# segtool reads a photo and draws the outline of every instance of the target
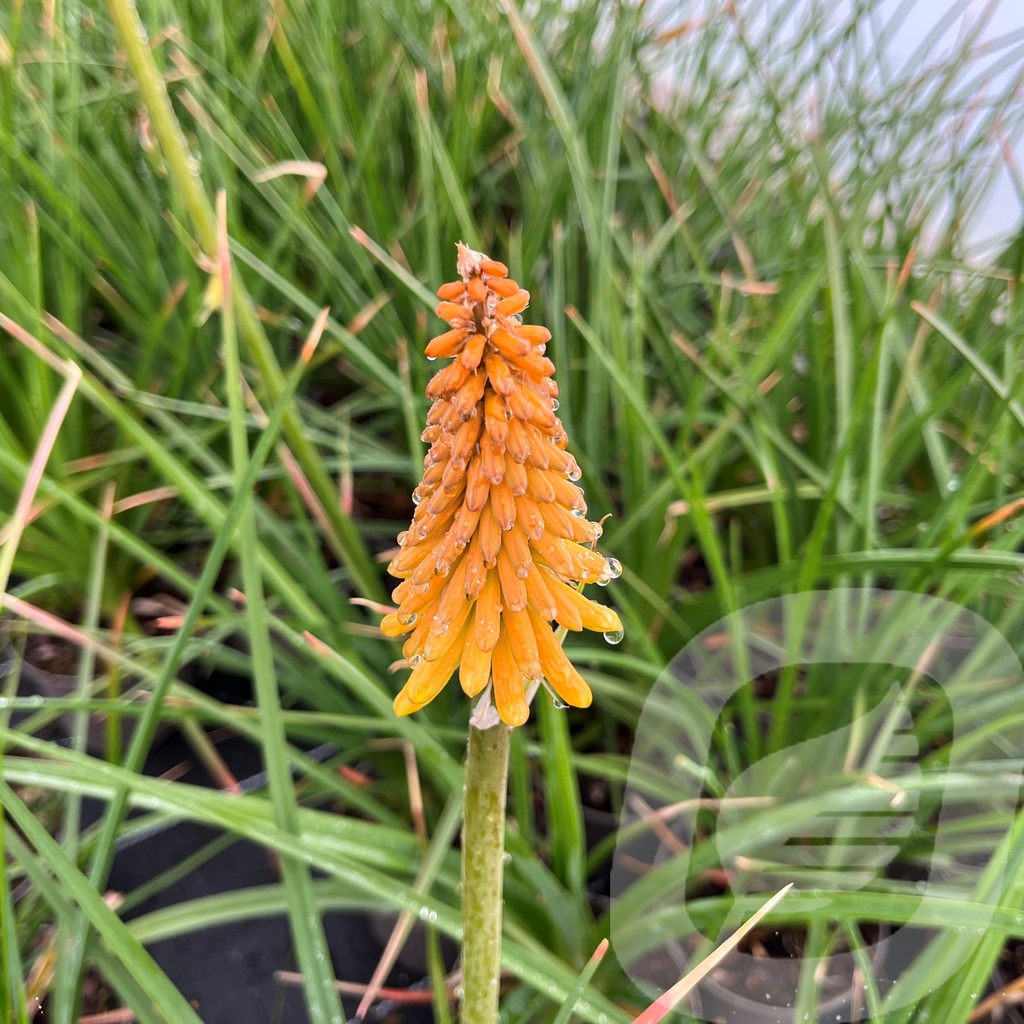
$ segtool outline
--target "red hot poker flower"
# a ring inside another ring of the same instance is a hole
[[[529,717],[528,691],[544,680],[565,703],[579,707],[589,706],[592,692],[566,656],[550,624],[600,631],[613,643],[621,639],[622,625],[616,612],[581,595],[577,583],[606,583],[622,572],[618,562],[591,549],[602,530],[587,520],[578,464],[566,449],[568,439],[556,414],[558,388],[552,376],[556,368],[543,352],[551,334],[543,327],[521,323],[530,295],[508,277],[507,267],[459,243],[457,266],[461,279],[440,287],[436,312],[451,328],[427,344],[428,359],[452,359],[426,386],[432,402],[422,439],[432,445],[425,459],[423,480],[413,494],[417,507],[410,528],[398,537],[401,548],[388,570],[402,581],[392,594],[399,610],[386,616],[380,627],[389,637],[409,633],[403,649],[412,672],[394,703],[397,714],[410,714],[434,698],[457,669],[463,690],[473,698],[492,683],[494,703],[501,720],[514,727]]]

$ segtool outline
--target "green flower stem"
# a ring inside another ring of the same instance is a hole
[[[462,913],[463,927],[461,1024],[493,1024],[497,1020],[501,958],[503,865],[506,797],[511,730],[504,723],[485,730],[470,726],[467,758],[464,821],[462,848]]]

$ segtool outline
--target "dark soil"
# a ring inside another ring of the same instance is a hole
[[[297,971],[286,917],[250,920],[234,927],[211,928],[151,945],[150,952],[175,985],[192,1002],[205,1024],[254,1024],[263,1023],[300,1024],[307,1020],[301,989],[275,980],[275,971]],[[279,882],[279,873],[265,849],[240,840],[128,914],[128,918],[202,896]],[[190,823],[183,823],[144,838],[118,852],[108,887],[127,893],[174,866],[217,836],[214,830]],[[383,948],[364,914],[328,914],[325,923],[337,978],[352,982],[368,982]],[[229,739],[217,748],[238,779],[262,771],[259,751],[243,740]],[[176,734],[151,754],[145,773],[157,776],[191,760],[192,752]],[[428,1011],[418,1007],[410,1011],[382,1005],[372,1019],[417,1024],[431,1019]],[[395,969],[388,986],[407,987],[422,980],[408,969]],[[210,785],[202,767],[192,766],[180,779],[193,784]],[[355,1013],[356,1000],[346,1000],[347,1013]]]

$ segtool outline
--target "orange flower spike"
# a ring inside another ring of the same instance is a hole
[[[591,702],[591,691],[562,649],[551,622],[576,630],[597,629],[613,644],[621,637],[621,622],[614,611],[581,595],[577,583],[606,583],[621,573],[618,563],[591,550],[601,527],[585,520],[586,504],[575,482],[581,475],[557,413],[554,367],[543,349],[552,336],[546,328],[519,322],[530,298],[502,264],[459,244],[457,265],[461,280],[439,287],[436,313],[451,326],[427,345],[427,357],[453,360],[431,378],[426,392],[433,401],[421,439],[431,446],[424,461],[424,477],[414,493],[418,507],[391,563],[391,572],[404,579],[392,593],[399,608],[384,617],[380,630],[390,637],[406,635],[403,650],[412,672],[394,703],[396,714],[409,714],[434,698],[457,670],[462,691],[492,704],[507,726],[525,723],[536,682],[545,681],[566,703],[583,708]]]

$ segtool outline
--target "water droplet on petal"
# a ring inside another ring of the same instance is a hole
[[[606,564],[607,572],[610,578],[615,579],[619,578],[623,571],[621,563],[616,558],[606,558]]]
[[[418,618],[418,614],[414,612],[405,614],[399,613],[397,617],[400,624],[408,626],[414,625]]]
[[[577,463],[574,463],[567,473],[567,477],[570,481],[575,482],[581,479],[582,475],[582,471]]]
[[[572,515],[576,518],[581,519],[585,517],[587,513],[586,508],[582,506],[578,506],[572,509]]]
[[[616,645],[620,643],[624,636],[623,630],[616,630],[612,631],[604,632],[603,636],[606,642],[612,645]]]
[[[437,356],[429,356],[429,355],[426,357],[427,361],[431,362],[436,361]]]
[[[397,542],[400,546],[404,546],[408,542],[409,538],[409,532],[408,530],[400,532],[397,538]]]
[[[557,697],[553,697],[552,703],[554,708],[558,710],[562,710],[566,709],[570,707],[570,705],[560,699],[556,696]]]
[[[417,506],[422,502],[423,498],[422,493],[421,495],[418,490],[412,493],[412,501],[415,506]]]
[[[600,539],[603,534],[603,528],[600,523],[593,523],[592,526],[592,539],[596,540]]]
[[[558,399],[552,399],[551,405],[552,411],[556,411],[560,408],[560,404]]]
[[[423,660],[421,654],[416,654],[408,659],[408,664],[411,669],[415,669],[421,664]],[[606,638],[607,640],[607,633]]]

